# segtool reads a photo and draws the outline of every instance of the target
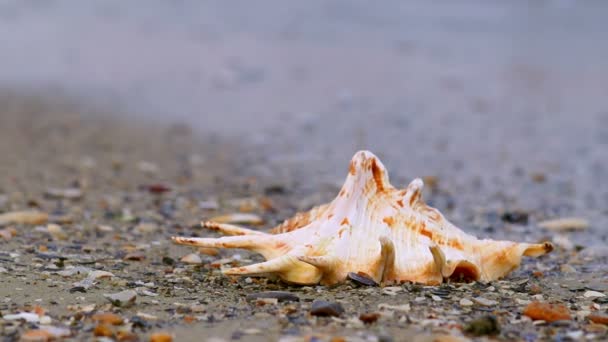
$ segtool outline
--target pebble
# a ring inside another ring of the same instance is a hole
[[[95,327],[93,332],[94,336],[103,337],[112,337],[114,334],[113,330],[107,325],[105,324],[99,324]]]
[[[98,313],[92,316],[91,319],[96,322],[105,324],[114,325],[120,325],[124,322],[123,318],[116,314],[108,312],[104,312],[106,313]]]
[[[173,339],[172,335],[166,332],[157,332],[152,334],[151,333],[149,341],[152,342],[171,342],[174,340]]]
[[[472,321],[465,326],[463,330],[468,333],[475,336],[494,335],[498,334],[500,332],[500,328],[497,319],[493,316],[485,316],[480,318],[479,318]]]
[[[55,198],[76,199],[80,199],[83,195],[83,191],[77,188],[47,188],[45,192],[45,195],[51,198]]]
[[[256,300],[262,298],[271,298],[276,299],[280,302],[296,302],[300,300],[298,296],[292,293],[284,291],[267,291],[265,292],[260,292],[247,295],[246,299],[249,301]]]
[[[2,238],[6,241],[8,241],[12,239],[16,234],[17,232],[14,228],[10,227],[9,228],[1,229],[0,232],[0,238]]]
[[[208,200],[204,201],[199,201],[198,204],[199,208],[203,210],[218,210],[220,207],[218,202],[216,201],[218,200]]]
[[[592,322],[598,324],[608,325],[608,315],[598,314],[591,314],[587,316],[587,319]]]
[[[404,289],[400,288],[402,287],[393,286],[391,287],[384,287],[382,290],[382,294],[393,296],[395,296]]]
[[[352,280],[354,282],[359,285],[368,286],[378,286],[378,283],[377,283],[371,278],[365,275],[363,275],[353,272],[349,272],[347,275],[348,279]]]
[[[381,315],[380,313],[373,312],[371,313],[364,313],[359,315],[359,320],[366,324],[371,324],[375,322],[379,319]]]
[[[50,235],[55,239],[60,240],[65,240],[69,237],[68,236],[62,228],[62,227],[56,224],[48,224],[47,226],[47,230]]]
[[[158,231],[159,227],[156,223],[147,222],[146,222],[138,224],[135,228],[135,231],[144,234],[154,233]]]
[[[181,258],[180,261],[184,263],[191,264],[202,264],[202,260],[200,256],[199,255],[195,253],[191,253],[191,254],[186,255]]]
[[[466,298],[462,298],[459,302],[460,305],[463,306],[472,306],[474,304],[473,301],[470,300]]]
[[[395,311],[404,312],[408,312],[412,309],[409,303],[400,305],[393,305],[385,303],[382,303],[378,305],[378,309],[380,310]]]
[[[44,342],[54,340],[55,336],[49,332],[45,330],[40,329],[36,329],[34,330],[30,330],[23,333],[20,338],[20,341],[27,342]]]
[[[473,301],[474,302],[480,305],[485,306],[494,306],[498,304],[498,302],[493,300],[487,299],[483,297],[476,297],[472,299]]]
[[[41,320],[39,315],[35,313],[25,312],[20,312],[22,313],[5,315],[2,318],[6,320],[25,320],[26,322],[33,323],[37,323]]]
[[[605,297],[606,295],[600,292],[591,290],[588,290],[582,295],[586,298],[594,298]]]
[[[1,266],[0,267],[0,273],[8,273],[8,270],[5,268]]]
[[[561,304],[552,304],[535,301],[531,303],[524,309],[523,314],[529,317],[533,320],[540,320],[548,322],[552,322],[560,320],[572,320],[571,315],[569,309],[565,305]]]
[[[126,290],[121,292],[113,294],[104,294],[104,297],[108,299],[114,306],[123,307],[130,307],[135,303],[137,295],[136,291],[130,290]]]
[[[0,214],[0,227],[9,224],[18,224],[39,225],[47,223],[48,219],[48,214],[38,211],[32,210],[27,211],[16,211]]]
[[[260,225],[264,223],[264,220],[259,216],[255,214],[247,213],[233,213],[230,214],[212,217],[209,221],[220,223],[243,224]]]
[[[344,313],[344,309],[341,304],[334,302],[330,302],[322,300],[314,300],[311,306],[310,314],[314,316],[321,316],[330,317],[328,316],[338,317]]]
[[[107,233],[109,232],[113,232],[114,230],[115,229],[111,226],[107,225],[98,225],[97,228],[98,231]]]
[[[538,223],[538,226],[545,229],[562,232],[563,231],[578,231],[587,229],[589,227],[589,223],[586,219],[574,217],[563,218],[543,221]]]

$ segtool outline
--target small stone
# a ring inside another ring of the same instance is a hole
[[[566,273],[576,273],[576,269],[572,266],[568,264],[562,264],[560,267],[561,272]]]
[[[400,288],[402,287],[393,286],[391,287],[386,287],[382,288],[382,294],[391,296],[395,296],[404,289]]]
[[[473,301],[470,300],[466,298],[462,298],[459,302],[460,305],[463,306],[472,306],[474,304]]]
[[[48,214],[38,211],[15,211],[11,212],[0,214],[0,227],[8,224],[18,224],[39,225],[47,223],[48,219]]]
[[[137,295],[136,291],[130,290],[126,290],[121,292],[113,294],[103,294],[114,306],[123,307],[130,307],[135,303]]]
[[[142,312],[137,312],[136,316],[139,317],[144,320],[149,321],[154,321],[158,320],[158,317],[154,315],[149,314]]]
[[[391,305],[386,303],[382,303],[378,305],[378,309],[381,310],[395,311],[404,312],[408,312],[412,309],[409,303],[408,304],[396,305]]]
[[[465,332],[475,336],[494,335],[499,334],[500,330],[497,319],[493,316],[484,316],[473,321],[467,324],[464,328]]]
[[[0,238],[5,239],[3,240],[8,241],[12,239],[17,233],[16,229],[9,227],[10,228],[0,229]]]
[[[65,240],[69,237],[68,236],[59,225],[55,224],[48,224],[47,226],[47,230],[50,235],[55,239],[60,240]]]
[[[588,290],[582,295],[586,298],[594,298],[605,297],[606,295],[600,292],[591,290]]]
[[[220,206],[219,207],[219,203],[215,200],[208,200],[204,201],[200,201],[198,204],[199,208],[203,210],[218,210]]]
[[[159,167],[155,164],[151,162],[145,161],[140,161],[137,165],[138,169],[142,172],[146,174],[152,175],[158,173],[159,171]]]
[[[278,300],[278,302],[296,302],[300,300],[298,296],[297,296],[292,293],[284,291],[268,291],[264,292],[255,293],[247,295],[246,299],[249,301],[256,300],[262,298],[273,298]]]
[[[120,325],[124,322],[123,318],[116,314],[108,312],[104,312],[106,313],[98,313],[92,316],[91,319],[96,322],[111,325]]]
[[[570,339],[574,340],[575,341],[580,341],[582,338],[584,334],[585,333],[581,330],[575,330],[577,331],[572,331],[566,332],[566,336]]]
[[[5,268],[1,266],[0,267],[0,273],[8,273],[8,270]]]
[[[596,314],[592,314],[587,316],[587,319],[592,322],[598,324],[608,325],[608,315]]]
[[[264,224],[264,220],[259,216],[255,214],[247,213],[235,213],[219,216],[214,217],[209,220],[219,223],[244,224],[259,225]]]
[[[145,254],[139,251],[133,251],[135,252],[131,252],[125,255],[123,259],[127,261],[141,261],[145,260]]]
[[[138,224],[135,228],[135,231],[144,234],[154,233],[158,231],[159,227],[156,223],[148,222]]]
[[[110,272],[100,270],[96,270],[90,272],[87,277],[93,279],[98,279],[114,277],[114,274]]]
[[[158,332],[151,334],[149,342],[171,342],[174,340],[173,339],[172,335],[166,332]]]
[[[93,333],[94,333],[95,336],[102,337],[112,337],[114,334],[112,330],[108,325],[104,324],[98,324],[94,329]]]
[[[562,232],[563,231],[578,231],[587,229],[589,227],[589,223],[586,219],[573,217],[563,218],[543,221],[538,223],[538,226],[545,229]]]
[[[523,314],[529,317],[534,320],[542,320],[548,322],[552,322],[560,320],[572,320],[571,315],[569,309],[565,305],[561,304],[550,304],[536,301],[531,303],[524,309]]]
[[[45,190],[45,195],[50,198],[57,198],[76,199],[80,199],[83,195],[83,193],[81,189],[77,188],[49,188]]]
[[[113,232],[114,230],[115,229],[111,226],[107,225],[98,225],[97,228],[98,231],[106,233]]]
[[[521,211],[510,211],[502,214],[501,218],[504,222],[520,224],[527,224],[528,220],[528,213]]]
[[[186,255],[181,258],[180,261],[184,263],[191,264],[196,264],[194,265],[202,264],[202,260],[200,256],[198,254],[192,253],[187,255]]]
[[[381,315],[379,314],[381,313],[373,312],[371,313],[364,313],[359,315],[359,319],[364,323],[367,324],[371,324],[377,321]]]
[[[258,306],[273,305],[277,305],[278,303],[278,299],[276,298],[258,298],[256,301],[256,305]]]
[[[20,338],[20,341],[27,342],[44,342],[54,340],[55,336],[51,333],[45,330],[40,329],[36,329],[34,330],[30,330],[23,333]]]
[[[373,279],[366,275],[353,272],[349,272],[347,275],[348,279],[352,280],[354,282],[359,285],[368,286],[378,286],[378,282],[377,284]]]
[[[473,301],[474,302],[480,305],[485,306],[494,306],[498,304],[498,302],[493,300],[487,299],[483,297],[476,297],[472,299]]]
[[[25,312],[20,312],[22,313],[5,315],[2,318],[6,320],[23,320],[30,323],[38,323],[40,319],[39,315],[35,313]]]
[[[330,302],[322,300],[314,300],[311,306],[310,314],[314,316],[321,316],[330,317],[328,316],[339,317],[343,312],[344,314],[344,309],[340,303]]]

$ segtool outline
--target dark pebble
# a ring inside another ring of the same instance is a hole
[[[86,293],[86,291],[85,287],[81,286],[77,286],[70,288],[69,291],[71,293],[79,292],[84,293]]]
[[[327,317],[332,316],[337,317],[344,313],[344,309],[340,303],[330,302],[322,300],[315,300],[312,304],[310,314],[314,316],[320,316]]]
[[[357,284],[365,286],[378,286],[378,283],[377,283],[372,279],[367,276],[352,272],[349,272],[347,275],[348,278]]]
[[[497,319],[493,316],[489,315],[474,320],[465,326],[464,331],[469,334],[476,336],[492,335],[496,335],[500,332],[500,328]]]
[[[300,301],[300,298],[292,293],[284,291],[268,291],[264,292],[260,292],[247,295],[246,300],[251,301],[263,298],[276,298],[280,302]]]
[[[175,260],[172,258],[165,256],[162,259],[163,264],[168,265],[170,266],[175,265]]]
[[[501,217],[502,221],[510,223],[525,224],[529,223],[528,222],[528,213],[527,213],[520,211],[510,211],[512,212],[507,212],[503,213]]]

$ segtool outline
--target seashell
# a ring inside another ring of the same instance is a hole
[[[415,178],[404,190],[396,189],[390,184],[386,169],[376,156],[366,151],[360,151],[351,160],[347,179],[337,197],[330,203],[316,207],[305,213],[300,213],[266,233],[224,223],[206,222],[202,225],[232,236],[209,238],[172,237],[173,241],[179,244],[219,248],[241,248],[262,254],[267,261],[246,266],[224,269],[223,273],[229,275],[278,277],[289,283],[329,285],[344,282],[350,272],[363,275],[383,284],[409,282],[435,285],[447,280],[463,280],[490,281],[503,277],[519,266],[522,256],[536,257],[550,252],[554,247],[549,243],[531,244],[477,238],[464,232],[452,224],[436,209],[425,204],[422,199],[423,181]]]

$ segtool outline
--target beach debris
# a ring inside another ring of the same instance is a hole
[[[583,297],[588,298],[596,298],[605,297],[606,295],[600,292],[591,290],[587,290],[583,295]]]
[[[33,210],[26,210],[24,211],[16,211],[8,212],[0,214],[0,226],[11,224],[19,224],[38,225],[45,224],[48,220],[48,214],[39,211]]]
[[[68,234],[63,230],[61,226],[60,226],[56,224],[52,223],[47,225],[47,230],[48,232],[54,239],[59,240],[67,240],[68,238]]]
[[[332,316],[334,317],[338,317],[344,313],[344,309],[341,304],[334,302],[330,302],[322,300],[314,300],[311,306],[310,314],[314,316],[319,316],[328,317]]]
[[[534,301],[526,306],[523,312],[524,315],[529,317],[533,320],[542,320],[548,322],[552,322],[560,320],[571,320],[572,318],[569,309],[565,305],[561,304],[552,304],[538,301]]]
[[[210,221],[218,223],[244,224],[257,225],[263,224],[264,220],[258,215],[250,213],[233,213],[219,216],[211,217]]]
[[[353,272],[349,272],[347,275],[348,279],[352,280],[354,282],[359,285],[368,286],[378,286],[378,283],[377,283],[371,278],[365,275],[360,274]]]
[[[587,316],[587,319],[592,322],[598,324],[608,325],[608,315],[602,314],[591,314]]]
[[[476,336],[492,335],[496,335],[500,332],[500,328],[496,317],[488,315],[476,319],[470,322],[465,326],[463,330],[467,333]]]
[[[47,188],[45,191],[45,195],[50,198],[57,198],[55,199],[61,198],[70,199],[74,200],[79,199],[83,196],[83,191],[78,188]]]
[[[126,308],[131,306],[135,303],[137,295],[136,291],[132,290],[127,290],[112,294],[104,294],[103,296],[109,300],[114,306]]]
[[[9,228],[0,229],[0,238],[1,238],[6,241],[8,241],[12,239],[17,234],[17,230],[11,227],[7,227]]]
[[[568,217],[566,218],[562,218],[550,220],[543,221],[538,223],[538,226],[545,229],[562,232],[567,231],[579,231],[587,229],[589,226],[588,220],[582,218],[572,217]]]
[[[195,265],[202,264],[202,260],[200,256],[198,254],[194,253],[191,253],[184,256],[179,260],[184,263],[191,264]]]
[[[359,315],[359,320],[366,324],[371,324],[376,322],[381,316],[381,314],[376,312],[373,312],[369,313],[363,313]]]
[[[246,299],[249,301],[256,300],[262,298],[273,298],[278,300],[278,302],[296,302],[300,300],[298,296],[297,296],[292,293],[284,291],[267,291],[263,292],[260,292],[247,295]]]
[[[365,276],[377,283],[394,283],[411,282],[433,285],[441,284],[444,280],[459,281],[491,281],[504,277],[519,265],[523,256],[538,257],[551,251],[554,247],[549,243],[521,243],[477,238],[464,232],[449,222],[438,210],[427,205],[422,199],[423,181],[415,178],[405,189],[399,190],[390,185],[386,168],[374,154],[360,150],[351,160],[347,178],[337,197],[331,202],[296,215],[273,229],[270,234],[229,224],[237,222],[261,223],[261,219],[250,214],[232,214],[213,218],[202,226],[233,236],[215,238],[173,237],[175,243],[202,247],[250,249],[266,257],[266,262],[222,270],[224,274],[245,276],[274,275],[289,283],[330,285],[346,281],[349,272]]]
[[[91,317],[92,321],[105,324],[112,325],[121,325],[124,323],[124,319],[120,316],[114,313],[108,312],[101,312],[103,313],[99,313],[95,314]]]
[[[151,333],[149,341],[152,342],[171,342],[174,340],[173,339],[172,335],[166,332],[156,332],[152,334]]]

